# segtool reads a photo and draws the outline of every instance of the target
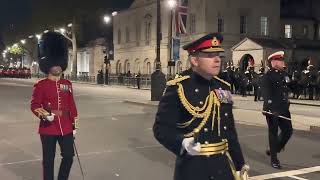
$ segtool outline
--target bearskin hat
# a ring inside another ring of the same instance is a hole
[[[43,73],[48,74],[51,67],[56,66],[60,66],[62,69],[62,71],[65,71],[68,65],[68,46],[66,38],[61,34],[56,32],[50,32],[43,34],[43,35],[38,45],[38,53],[39,63],[40,69]]]

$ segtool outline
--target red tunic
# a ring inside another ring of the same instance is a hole
[[[77,120],[77,111],[73,96],[73,91],[71,82],[67,80],[63,79],[56,81],[46,78],[37,82],[34,86],[31,103],[31,110],[40,120],[39,130],[39,134],[46,135],[66,135],[73,132],[73,125],[75,125]],[[49,115],[50,109],[55,115],[54,120],[51,122],[44,120],[42,120],[44,116]]]

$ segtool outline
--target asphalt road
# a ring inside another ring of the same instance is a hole
[[[174,163],[174,156],[155,141],[151,130],[156,110],[156,106],[148,106],[125,103],[125,99],[145,99],[150,93],[146,91],[115,87],[104,87],[80,84],[75,84],[74,89],[76,101],[80,115],[80,129],[77,135],[76,141],[87,180],[168,180],[172,179]],[[6,80],[0,79],[0,179],[7,180],[41,180],[41,149],[39,136],[37,133],[38,121],[29,110],[29,105],[33,82]],[[320,154],[319,135],[303,131],[295,131],[293,136],[284,153],[279,156],[284,168],[280,171],[271,168],[269,160],[264,153],[267,146],[267,128],[242,124],[237,124],[238,134],[247,163],[251,166],[251,176],[256,179],[270,179],[279,176],[272,179],[297,179],[320,180]],[[299,106],[296,112],[302,115],[306,114],[315,117],[319,117],[320,113],[315,107]],[[75,158],[70,180],[81,180],[81,174]],[[245,109],[258,109],[257,105],[247,101],[237,101],[236,104],[240,105]],[[56,175],[60,161],[59,153],[57,153],[56,166]]]

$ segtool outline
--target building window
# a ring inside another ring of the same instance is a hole
[[[147,62],[146,66],[147,74],[151,74],[151,63],[149,62]]]
[[[140,26],[137,22],[136,27],[136,45],[139,46],[140,44],[141,31],[140,30]]]
[[[222,17],[218,17],[218,32],[224,32],[224,21]]]
[[[118,44],[121,44],[121,31],[122,30],[118,29]]]
[[[240,34],[246,34],[247,32],[247,16],[240,16]]]
[[[121,74],[122,72],[122,65],[120,61],[120,59],[117,63],[116,68],[116,74]]]
[[[128,27],[126,27],[126,43],[129,43],[130,41],[130,32]]]
[[[285,24],[285,38],[292,38],[292,26],[287,24],[286,26]]]
[[[196,31],[196,18],[195,14],[190,14],[190,33],[195,33]]]
[[[125,73],[129,74],[131,72],[130,67],[130,63],[127,61],[125,65]]]
[[[308,26],[305,25],[303,28],[303,36],[306,37],[308,36]]]
[[[146,45],[150,45],[151,31],[151,22],[146,22],[145,36],[147,37],[145,37],[146,41]]]
[[[261,35],[264,36],[268,36],[268,32],[269,34],[268,30],[269,26],[268,28],[268,17],[261,17]]]

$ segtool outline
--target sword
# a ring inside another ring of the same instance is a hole
[[[84,180],[85,179],[84,172],[82,168],[82,167],[79,156],[75,142],[74,140],[73,144],[76,154],[78,161],[78,162],[82,176],[82,179]],[[75,141],[75,138],[74,139]]]
[[[291,121],[293,120],[289,118],[284,116],[279,115],[278,117],[277,115],[276,117],[284,119],[290,121]],[[262,111],[262,113],[271,115],[275,116],[275,115],[270,112],[264,111]]]

